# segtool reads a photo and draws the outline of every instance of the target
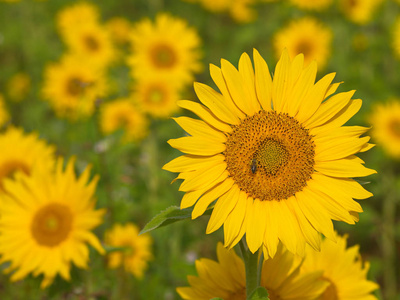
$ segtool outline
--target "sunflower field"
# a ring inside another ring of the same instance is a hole
[[[0,299],[77,299],[306,300],[394,300],[400,298],[400,0],[127,0],[105,1],[75,0],[0,0]]]

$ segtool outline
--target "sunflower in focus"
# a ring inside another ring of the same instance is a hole
[[[292,4],[296,6],[301,9],[307,10],[311,10],[320,11],[327,9],[332,3],[334,1],[330,0],[290,0],[291,4]]]
[[[0,263],[9,262],[10,266],[4,271],[11,272],[11,281],[17,281],[24,278],[31,272],[34,276],[44,275],[40,288],[45,288],[52,283],[58,273],[64,280],[70,280],[70,268],[72,263],[81,268],[87,268],[89,252],[87,244],[91,245],[99,252],[103,254],[104,250],[96,236],[90,231],[102,223],[102,217],[105,211],[93,209],[96,202],[93,197],[98,179],[97,177],[90,181],[90,168],[86,168],[78,179],[74,171],[74,160],[70,160],[64,172],[63,159],[58,159],[54,173],[37,169],[29,177],[22,173],[18,173],[14,180],[3,181],[6,193],[0,194],[0,212],[2,216],[0,220]]]
[[[196,300],[206,300],[217,297],[227,300],[246,300],[246,285],[245,268],[243,260],[235,254],[234,250],[228,250],[220,243],[217,244],[217,252],[218,262],[203,258],[195,262],[199,276],[188,276],[190,287],[180,287],[176,290],[183,299]],[[261,286],[265,287],[268,291],[270,300],[306,299],[311,300],[317,299],[325,290],[329,283],[321,279],[321,271],[298,275],[301,263],[296,262],[294,255],[283,248],[281,244],[274,258],[267,259],[263,263],[261,279]]]
[[[316,60],[319,68],[324,68],[330,55],[332,38],[332,33],[330,29],[321,23],[310,17],[305,17],[300,19],[293,21],[287,26],[276,33],[274,37],[274,46],[277,58],[282,53],[283,49],[287,49],[291,57],[293,57],[300,53],[304,54],[304,62],[307,66],[311,61]]]
[[[306,255],[303,263],[301,267],[301,272],[307,273],[315,271],[323,271],[321,278],[328,281],[330,284],[323,294],[320,300],[329,300],[333,299],[340,300],[350,299],[359,300],[377,300],[377,298],[370,293],[379,288],[377,284],[366,279],[369,268],[369,262],[363,265],[358,245],[347,248],[347,236],[340,236],[335,233],[337,242],[335,243],[327,239],[324,240],[321,245],[321,251],[317,252],[308,247],[306,251]]]
[[[378,104],[374,107],[372,115],[370,117],[370,123],[372,126],[372,130],[371,134],[376,141],[378,145],[381,145],[384,150],[391,156],[398,159],[400,158],[400,99],[395,99],[385,104]]]
[[[20,72],[22,73],[18,73],[11,77],[7,84],[7,88],[8,94],[11,100],[18,102],[22,100],[26,97],[29,92],[31,84],[31,80],[28,74],[24,73]]]
[[[7,109],[5,103],[4,98],[0,93],[0,127],[4,126],[10,119],[10,116]],[[1,178],[0,180],[1,182]]]
[[[364,162],[354,154],[373,148],[368,137],[361,137],[369,128],[357,126],[342,126],[360,109],[362,100],[352,98],[355,91],[345,92],[333,95],[340,83],[331,84],[335,73],[328,74],[315,83],[317,67],[315,62],[304,68],[302,54],[291,60],[287,51],[283,52],[272,78],[268,66],[258,52],[254,50],[255,71],[249,57],[245,52],[240,58],[238,70],[226,60],[221,60],[221,68],[210,65],[211,76],[221,93],[204,84],[194,83],[195,91],[202,104],[190,101],[179,101],[178,105],[197,114],[202,120],[181,117],[174,120],[190,135],[167,141],[171,146],[185,153],[162,167],[170,172],[180,172],[178,179],[184,180],[179,189],[185,193],[181,202],[181,209],[193,206],[192,219],[202,215],[210,204],[215,203],[206,232],[211,233],[224,226],[225,247],[233,247],[245,234],[248,247],[253,254],[262,246],[266,257],[274,257],[280,240],[291,252],[304,256],[305,242],[318,250],[320,246],[320,232],[330,239],[335,240],[332,219],[354,224],[363,208],[353,199],[364,199],[372,195],[352,178],[370,175],[377,172],[364,166]]]
[[[67,55],[63,57],[60,62],[48,65],[45,70],[45,81],[42,90],[44,99],[48,100],[59,117],[67,118],[71,120],[75,120],[89,116],[93,114],[96,101],[106,95],[107,88],[104,76],[102,71],[85,62],[74,56]]]
[[[395,53],[398,58],[400,58],[400,16],[396,21],[394,27],[393,42],[393,46]]]
[[[125,131],[124,139],[126,142],[135,141],[139,141],[148,135],[148,121],[141,111],[134,105],[131,99],[118,99],[104,104],[103,104],[100,111],[100,128],[104,134],[110,134],[120,129]]]
[[[150,259],[152,259],[152,254],[150,248],[152,241],[151,236],[147,234],[139,235],[139,228],[135,225],[131,223],[127,223],[126,225],[116,224],[108,231],[105,234],[105,242],[108,246],[117,247],[123,247],[123,251],[114,251],[108,255],[108,266],[111,268],[116,268],[121,266],[128,272],[132,273],[135,277],[140,279],[143,278],[144,272],[147,268],[147,264]]]
[[[373,15],[379,6],[384,0],[340,0],[339,4],[341,9],[346,17],[351,21],[357,24],[364,25],[371,21]]]
[[[128,59],[132,74],[135,79],[142,79],[160,76],[172,84],[179,87],[193,81],[193,73],[201,71],[200,54],[199,48],[201,41],[195,29],[188,27],[186,21],[164,14],[158,14],[154,23],[149,19],[145,19],[134,26],[131,35],[131,42],[133,52]]]
[[[137,83],[136,90],[132,98],[141,110],[146,113],[153,117],[158,118],[167,118],[179,110],[179,108],[176,103],[179,98],[179,93],[177,88],[173,85],[163,80],[155,78],[147,79],[143,80]]]
[[[97,24],[99,21],[99,14],[98,7],[94,5],[87,2],[79,2],[72,5],[66,7],[58,13],[56,21],[59,32],[63,34],[69,31],[71,27],[75,27],[79,28],[81,26],[85,26],[89,24]]]
[[[4,133],[0,134],[0,191],[4,191],[4,187],[3,184],[5,179],[13,179],[18,173],[22,173],[29,175],[36,169],[51,170],[54,165],[54,159],[55,147],[49,145],[44,141],[39,139],[37,133],[26,134],[20,129],[13,127],[9,127]]]

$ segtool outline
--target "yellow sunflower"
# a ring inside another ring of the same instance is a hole
[[[127,223],[126,225],[116,224],[109,230],[105,234],[105,244],[115,247],[124,247],[124,250],[120,251],[114,251],[108,255],[108,266],[111,268],[115,268],[122,266],[126,271],[131,273],[138,278],[142,278],[147,267],[147,263],[153,257],[150,248],[152,241],[151,236],[147,234],[139,235],[139,228],[135,225],[131,223]]]
[[[235,0],[230,6],[230,14],[235,21],[239,23],[248,23],[255,20],[256,18],[256,10],[252,8],[252,4],[253,6],[255,4],[255,0]]]
[[[203,258],[196,261],[196,268],[199,276],[188,276],[188,280],[191,287],[180,287],[176,290],[183,299],[198,300],[207,300],[215,297],[219,297],[225,300],[246,300],[246,282],[244,262],[235,253],[232,249],[228,250],[218,243],[217,250],[218,262],[208,259]],[[318,298],[325,290],[329,283],[321,279],[321,271],[298,275],[301,263],[297,262],[293,254],[285,250],[280,243],[278,251],[274,258],[267,259],[263,263],[261,279],[261,286],[265,287],[268,291],[270,300],[303,299],[313,300]]]
[[[196,113],[203,121],[184,117],[174,119],[190,136],[169,140],[170,145],[186,154],[167,163],[163,168],[172,172],[180,172],[178,179],[185,179],[178,190],[186,192],[181,203],[181,209],[193,206],[192,219],[202,215],[209,205],[215,201],[215,205],[206,230],[209,234],[224,225],[225,246],[233,247],[245,234],[249,250],[254,253],[262,246],[266,257],[275,255],[279,239],[293,253],[304,254],[305,241],[315,249],[320,249],[320,232],[330,239],[335,240],[332,219],[354,224],[363,208],[353,199],[364,199],[373,195],[351,178],[370,175],[376,172],[363,166],[364,162],[354,154],[370,149],[369,137],[360,137],[368,128],[357,126],[342,126],[360,109],[362,101],[358,99],[351,99],[355,91],[345,92],[333,95],[339,84],[332,84],[335,73],[328,74],[314,84],[317,70],[315,61],[304,69],[302,54],[291,60],[286,50],[277,64],[272,79],[267,65],[258,52],[254,50],[255,71],[246,52],[240,58],[238,70],[226,60],[221,60],[221,69],[214,65],[210,66],[211,76],[221,93],[201,83],[195,83],[195,91],[203,105],[190,101],[179,101],[177,105]]]
[[[98,7],[94,5],[87,2],[79,2],[72,5],[67,6],[59,12],[58,12],[56,20],[57,26],[60,33],[64,33],[71,29],[71,27],[76,27],[85,26],[89,24],[97,24],[99,21],[99,14]]]
[[[89,116],[93,113],[96,101],[107,94],[107,88],[103,72],[82,60],[74,56],[68,56],[62,58],[60,62],[51,64],[46,67],[45,74],[45,81],[42,90],[44,99],[48,100],[59,117],[65,117],[71,120],[75,120]]]
[[[2,95],[0,93],[0,127],[4,126],[10,119],[10,116],[6,107],[4,99]],[[0,180],[1,182],[1,178]]]
[[[42,140],[39,139],[37,133],[26,134],[20,129],[12,127],[9,127],[4,133],[0,134],[0,191],[3,191],[3,183],[6,178],[13,178],[17,173],[21,172],[27,175],[29,175],[37,168],[49,170],[54,166],[54,157],[55,147],[49,145]]]
[[[330,284],[320,299],[323,300],[332,300],[330,299],[341,300],[349,299],[356,300],[376,300],[378,299],[370,293],[379,288],[377,284],[366,279],[369,268],[369,263],[367,262],[363,265],[358,245],[347,248],[347,236],[342,237],[335,233],[336,239],[336,243],[326,239],[321,243],[321,251],[317,252],[308,247],[306,251],[306,255],[303,263],[301,267],[301,272],[307,273],[315,271],[323,271],[322,279],[327,280]]]
[[[146,79],[142,80],[137,83],[136,90],[132,98],[137,104],[141,109],[144,112],[155,118],[167,118],[180,109],[176,104],[179,99],[179,93],[177,88],[173,85],[162,79],[154,77],[155,78]]]
[[[395,53],[398,58],[400,58],[400,16],[396,21],[394,26],[393,37],[393,46]]]
[[[322,11],[322,10],[326,9],[331,5],[333,1],[331,0],[290,0],[291,4],[295,5],[296,6],[301,9],[308,10]]]
[[[339,4],[341,9],[347,18],[351,21],[358,24],[362,25],[368,23],[372,19],[373,15],[379,6],[384,0],[340,0]]]
[[[131,35],[132,48],[133,52],[128,59],[132,74],[134,78],[139,79],[150,78],[156,76],[162,77],[172,84],[179,87],[192,81],[194,72],[199,72],[201,69],[199,45],[200,47],[200,39],[195,29],[188,27],[186,21],[164,14],[157,15],[154,25],[149,19],[143,20],[134,26]]]
[[[26,97],[29,92],[31,83],[31,80],[28,74],[24,73],[20,72],[22,73],[18,73],[11,77],[7,84],[7,89],[9,98],[12,100],[17,102],[22,100]]]
[[[372,130],[371,134],[376,141],[378,145],[382,146],[385,151],[391,156],[395,158],[400,158],[400,99],[395,99],[386,104],[378,104],[374,106],[372,114],[370,118],[370,122],[372,126]]]
[[[141,111],[134,105],[131,99],[119,99],[103,104],[100,111],[100,126],[103,133],[109,134],[123,128],[125,132],[124,139],[126,142],[133,141],[139,141],[148,135],[148,121]]]
[[[107,22],[105,26],[109,33],[112,39],[117,43],[121,44],[128,43],[130,40],[130,34],[132,29],[131,26],[130,22],[126,19],[121,17],[114,17]]]
[[[90,168],[86,168],[80,177],[76,177],[74,170],[74,160],[70,160],[64,172],[63,159],[58,159],[55,172],[44,172],[36,170],[29,176],[19,173],[14,180],[5,180],[4,185],[6,193],[0,195],[0,212],[2,217],[0,221],[0,263],[10,262],[10,266],[5,272],[12,272],[11,281],[16,281],[26,277],[30,272],[35,276],[43,275],[42,288],[46,287],[52,283],[57,274],[66,280],[70,280],[70,272],[71,262],[81,268],[86,268],[89,254],[88,243],[103,255],[104,251],[98,239],[90,230],[102,223],[102,217],[105,211],[93,209],[96,202],[93,197],[98,179],[98,176],[89,182]]]
[[[277,58],[282,53],[283,49],[287,49],[291,57],[293,57],[300,53],[304,54],[304,62],[307,66],[311,61],[316,60],[319,68],[324,68],[330,55],[331,48],[332,34],[331,30],[321,23],[310,17],[305,17],[294,21],[293,21],[276,33],[274,37],[274,46]]]

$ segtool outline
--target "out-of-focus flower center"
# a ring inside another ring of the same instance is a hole
[[[262,201],[281,200],[287,199],[303,189],[314,171],[314,165],[315,145],[307,130],[295,119],[286,114],[272,111],[261,111],[256,114],[243,120],[241,124],[234,126],[233,130],[227,138],[225,155],[228,171],[240,189],[246,192],[250,197],[257,198]]]
[[[93,52],[96,52],[100,47],[98,40],[93,37],[94,36],[88,35],[84,37],[84,42],[87,48],[88,49]]]
[[[71,231],[72,227],[72,222],[73,218],[70,210],[67,206],[60,204],[56,203],[52,203],[43,207],[37,211],[33,218],[31,226],[31,231],[32,235],[38,244],[49,247],[53,247],[58,245],[66,239]]]
[[[18,171],[21,171],[27,175],[31,174],[30,173],[30,169],[26,164],[26,163],[16,160],[9,160],[11,161],[7,161],[0,166],[0,188],[2,191],[3,187],[3,179],[6,178],[13,178],[14,174]]]
[[[334,283],[328,279],[324,277],[323,279],[324,279],[330,282],[330,284],[325,291],[322,296],[321,300],[337,300],[339,299],[338,294],[336,287]]]
[[[81,78],[75,77],[70,77],[66,84],[66,88],[67,94],[73,97],[77,97],[82,95],[84,92],[87,85]]]
[[[159,44],[152,48],[150,52],[151,60],[154,65],[159,68],[169,68],[175,65],[177,58],[175,53],[173,49],[167,45]]]
[[[399,138],[400,138],[400,120],[392,120],[389,124],[389,129],[392,134]]]
[[[303,40],[298,43],[296,47],[296,53],[299,54],[301,53],[304,54],[305,57],[309,56],[312,51],[313,48],[309,41]]]
[[[151,86],[148,90],[145,98],[147,102],[152,103],[160,103],[164,100],[165,96],[165,92],[161,86]]]

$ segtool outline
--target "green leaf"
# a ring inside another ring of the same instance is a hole
[[[171,206],[166,209],[157,215],[148,223],[144,227],[139,234],[142,234],[150,231],[173,223],[179,221],[191,218],[193,207],[184,209],[181,209],[177,206]],[[212,206],[207,209],[203,215],[210,215],[214,206]]]
[[[268,295],[268,294],[267,290],[263,287],[258,287],[257,289],[253,291],[253,292],[250,296],[248,300],[269,300]]]

